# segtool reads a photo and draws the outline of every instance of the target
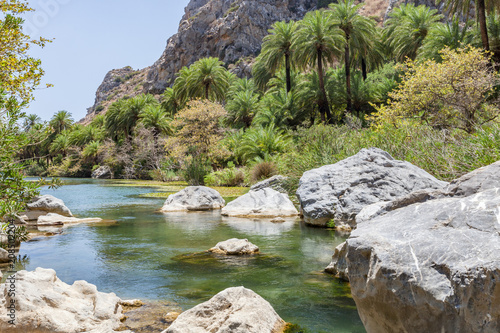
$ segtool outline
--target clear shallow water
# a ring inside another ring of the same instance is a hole
[[[154,212],[162,206],[164,199],[139,198],[138,195],[155,191],[151,188],[123,186],[114,186],[114,181],[78,180],[64,180],[68,184],[56,190],[43,189],[41,194],[51,194],[63,200],[76,216],[117,220],[116,224],[81,225],[70,227],[61,235],[23,244],[19,253],[28,257],[22,268],[33,271],[36,267],[53,268],[61,280],[70,284],[77,280],[85,280],[96,285],[100,291],[114,292],[121,298],[132,298],[175,301],[185,310],[207,300],[225,288],[242,285],[255,291],[269,301],[284,320],[297,324],[313,332],[365,332],[350,294],[348,285],[320,271],[330,262],[334,248],[344,240],[329,230],[306,227],[299,220],[291,219],[284,223],[272,223],[267,220],[258,220],[221,217],[218,212],[164,214]],[[261,255],[239,258],[207,255],[202,253],[219,242],[233,237],[246,238],[261,248]]]

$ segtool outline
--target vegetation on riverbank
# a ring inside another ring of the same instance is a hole
[[[237,79],[217,58],[204,58],[181,70],[173,86],[165,91],[160,102],[150,95],[141,95],[116,101],[105,115],[99,115],[87,126],[74,124],[69,113],[60,111],[45,125],[34,116],[26,117],[24,132],[34,143],[23,150],[21,157],[27,161],[28,173],[39,175],[89,177],[92,171],[102,165],[110,166],[115,178],[150,179],[161,181],[185,180],[190,184],[204,184],[212,186],[246,186],[278,173],[290,176],[290,190],[294,189],[298,179],[304,171],[354,155],[361,149],[375,146],[387,151],[395,158],[407,160],[443,180],[450,180],[479,167],[500,159],[500,138],[498,86],[500,82],[495,63],[500,53],[500,14],[495,6],[487,9],[487,28],[489,43],[485,47],[482,28],[454,17],[446,18],[426,6],[403,5],[393,10],[383,29],[378,27],[375,20],[359,15],[360,6],[346,0],[306,14],[302,21],[276,22],[263,41],[261,53],[253,63],[253,78]],[[490,54],[481,48],[490,48]]]

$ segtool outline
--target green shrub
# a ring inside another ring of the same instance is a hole
[[[183,170],[183,176],[185,181],[190,185],[204,185],[204,177],[212,171],[208,159],[201,156],[194,156],[196,157],[189,156],[185,161],[185,166]]]
[[[246,182],[245,181],[246,177],[244,168],[236,168],[232,162],[228,162],[228,168],[227,168],[213,172],[205,176],[204,181],[206,186],[228,186],[232,187],[237,186],[244,186]]]

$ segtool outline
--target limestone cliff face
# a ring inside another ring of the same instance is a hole
[[[145,80],[149,67],[141,70],[135,70],[129,66],[119,69],[113,69],[107,73],[103,81],[96,91],[96,98],[93,106],[87,109],[87,115],[79,122],[85,124],[90,123],[95,116],[100,113],[105,113],[108,107],[115,101],[127,96],[132,97],[142,92],[143,90],[143,83]]]
[[[228,64],[232,64],[242,58],[259,54],[262,39],[275,21],[301,19],[307,11],[313,9],[318,0],[191,0],[185,10],[185,14],[181,20],[178,33],[169,39],[165,51],[161,57],[149,70],[144,88],[145,92],[160,93],[173,83],[176,73],[184,66],[188,66],[200,58],[212,56],[218,58]]]

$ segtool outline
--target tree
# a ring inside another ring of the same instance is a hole
[[[26,116],[24,120],[24,124],[23,126],[25,131],[29,131],[32,128],[37,124],[41,122],[41,118],[38,115],[34,114],[30,114]]]
[[[441,61],[441,55],[439,51],[447,46],[451,49],[456,49],[464,46],[473,44],[474,38],[474,33],[469,24],[462,25],[457,16],[450,22],[436,24],[432,27],[424,41],[422,46],[419,51],[418,59],[432,59],[437,61]]]
[[[70,129],[73,124],[74,120],[69,112],[65,110],[61,110],[54,114],[49,123],[53,130],[56,135],[66,130]]]
[[[185,82],[185,88],[188,96],[191,98],[201,97],[209,100],[221,102],[225,100],[225,96],[233,78],[233,75],[224,67],[224,63],[217,58],[210,57],[208,58],[202,58],[190,66],[187,74],[187,78]]]
[[[266,127],[253,127],[246,131],[242,136],[236,151],[237,156],[241,158],[244,161],[251,161],[258,158],[265,159],[271,155],[280,153],[285,151],[287,147],[291,144],[290,138],[281,130],[275,128],[274,124],[271,124]]]
[[[500,3],[495,0],[474,0],[474,2],[471,0],[444,0],[445,6],[446,11],[451,15],[461,15],[467,18],[469,17],[471,10],[475,4],[476,20],[479,24],[479,27],[482,45],[483,48],[488,51],[490,50],[488,31],[487,17],[486,13],[490,12],[491,15],[496,10],[500,10]],[[443,0],[438,0],[437,3],[443,2]]]
[[[170,119],[165,112],[160,106],[156,105],[149,105],[139,113],[140,122],[144,125],[145,128],[152,130],[154,139],[155,147],[157,147],[159,135],[164,134],[170,135],[174,133],[170,125]]]
[[[438,128],[458,128],[470,133],[474,132],[476,127],[497,118],[500,113],[498,106],[498,97],[495,97],[494,89],[500,82],[499,75],[490,67],[490,57],[486,52],[476,48],[469,47],[452,50],[447,47],[441,51],[442,62],[440,63],[430,60],[420,63],[410,61],[406,62],[407,70],[401,84],[398,89],[390,94],[391,100],[387,105],[378,107],[374,118],[377,123],[389,122],[396,125],[406,119],[413,119],[420,120]]]
[[[333,20],[335,21],[335,25],[344,33],[344,61],[346,80],[346,92],[347,104],[346,111],[351,112],[352,108],[351,85],[351,63],[350,52],[351,48],[359,49],[360,50],[371,49],[377,33],[374,20],[370,19],[359,14],[359,10],[364,4],[354,5],[354,0],[341,0],[340,2],[329,6],[333,13]]]
[[[269,31],[269,35],[265,36],[263,40],[261,54],[266,68],[270,71],[271,75],[274,75],[278,69],[284,65],[286,73],[286,89],[288,93],[292,89],[291,84],[291,78],[290,74],[291,70],[291,60],[293,53],[292,45],[295,45],[295,40],[297,36],[298,24],[294,21],[287,22],[281,21],[283,22],[275,22]]]
[[[304,68],[308,66],[317,66],[317,70],[321,95],[318,101],[318,108],[323,122],[331,122],[331,115],[324,82],[324,64],[333,62],[336,57],[340,54],[340,45],[344,45],[345,39],[341,30],[335,26],[335,22],[333,21],[331,11],[325,11],[324,10],[310,12],[306,14],[303,20],[299,22],[300,27],[294,48],[296,49],[297,55],[296,59],[298,65]]]
[[[33,11],[25,2],[17,0],[2,0],[0,3],[0,9],[2,13],[0,17],[0,80],[3,92],[8,96],[12,96],[26,102],[30,101],[34,98],[32,94],[35,88],[39,85],[44,72],[41,66],[41,61],[29,56],[28,53],[33,46],[37,46],[44,47],[49,40],[42,38],[36,40],[31,38],[23,32],[22,27],[24,21],[21,16],[27,12]]]
[[[250,127],[255,114],[259,111],[260,107],[260,100],[258,95],[250,90],[246,90],[242,91],[238,91],[228,102],[226,106],[228,113],[226,120],[227,123],[232,124],[237,124],[241,123],[246,128]]]
[[[419,49],[422,45],[429,32],[432,28],[443,16],[437,14],[437,10],[429,8],[423,5],[416,7],[412,4],[404,5],[404,4],[394,10],[386,23],[386,27],[384,31],[385,38],[392,50],[394,58],[399,61],[404,61],[407,57],[413,60],[416,58]]]
[[[170,88],[170,87],[165,90],[165,91],[162,96],[161,101],[161,105],[166,112],[172,117],[177,113],[177,111],[183,107],[183,101],[179,93],[179,89]]]

